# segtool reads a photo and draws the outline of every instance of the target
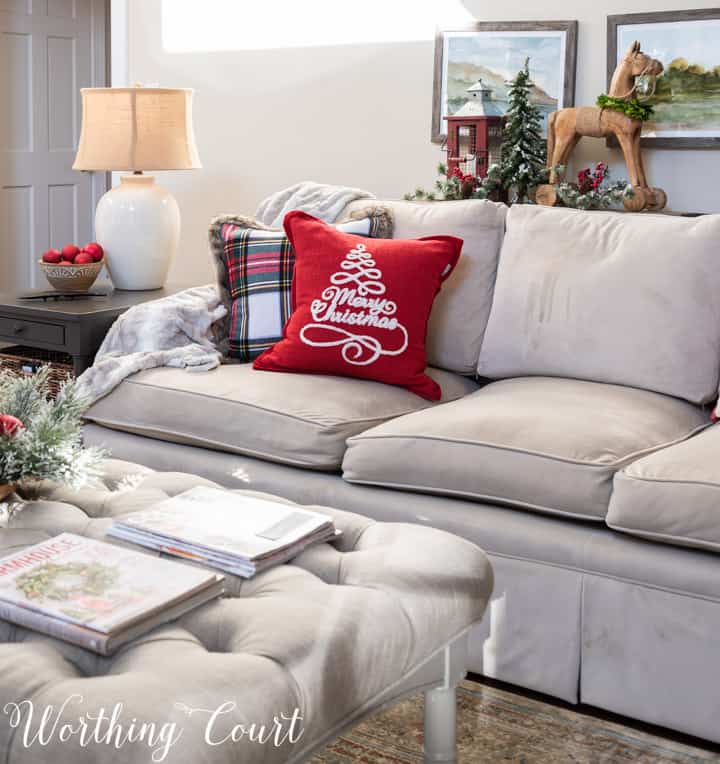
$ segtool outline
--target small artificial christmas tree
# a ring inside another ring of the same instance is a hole
[[[509,92],[509,107],[505,115],[506,121],[503,134],[500,169],[502,187],[508,191],[508,196],[511,203],[529,201],[529,190],[545,181],[546,142],[542,135],[542,116],[538,107],[530,102],[530,93],[533,86],[529,72],[529,59],[526,58],[524,69],[520,70],[511,85]]]

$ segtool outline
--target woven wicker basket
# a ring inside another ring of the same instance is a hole
[[[43,350],[22,346],[13,346],[0,349],[0,370],[19,376],[31,376],[38,372],[41,367],[50,366],[49,385],[51,398],[55,398],[62,383],[74,377],[72,358],[68,355],[60,352]]]

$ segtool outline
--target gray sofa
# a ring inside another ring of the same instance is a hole
[[[720,376],[720,216],[686,219],[673,216],[583,212],[472,201],[437,204],[392,202],[396,238],[447,232],[466,240],[460,264],[434,305],[428,332],[428,359],[444,398],[435,405],[399,388],[359,380],[261,372],[246,365],[227,365],[205,375],[161,368],[136,374],[89,410],[86,441],[105,444],[117,458],[135,460],[155,469],[195,472],[228,486],[274,492],[300,502],[330,505],[384,520],[434,525],[474,541],[488,552],[495,571],[495,590],[484,621],[471,636],[471,670],[571,701],[582,702],[720,742],[720,558],[720,458],[720,429],[710,424]]]

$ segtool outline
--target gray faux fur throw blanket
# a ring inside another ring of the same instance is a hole
[[[120,316],[110,329],[95,358],[94,364],[78,378],[79,392],[93,403],[110,392],[127,377],[141,370],[164,366],[185,368],[189,371],[206,371],[221,365],[221,355],[214,345],[211,326],[226,315],[226,308],[221,303],[215,285],[209,285],[190,289],[133,307]]]
[[[256,221],[272,228],[282,228],[285,215],[292,210],[302,210],[328,223],[334,222],[349,203],[358,199],[376,199],[372,193],[360,189],[319,183],[312,181],[303,181],[269,196],[261,202],[255,214]]]

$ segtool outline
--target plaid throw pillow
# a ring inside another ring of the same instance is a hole
[[[221,297],[229,310],[225,337],[221,337],[220,348],[227,356],[242,362],[251,361],[282,338],[283,328],[291,314],[291,289],[295,259],[293,249],[284,231],[270,230],[248,219],[226,217],[214,221],[210,232],[211,246],[215,255]],[[378,210],[367,210],[365,217],[346,221],[335,226],[338,230],[370,237],[388,236],[392,233],[387,213],[375,214]]]
[[[222,229],[230,292],[232,298],[231,323],[228,341],[230,355],[242,361],[250,361],[277,341],[282,336],[282,329],[291,312],[290,294],[295,259],[292,246],[284,233],[263,231],[227,224]]]

